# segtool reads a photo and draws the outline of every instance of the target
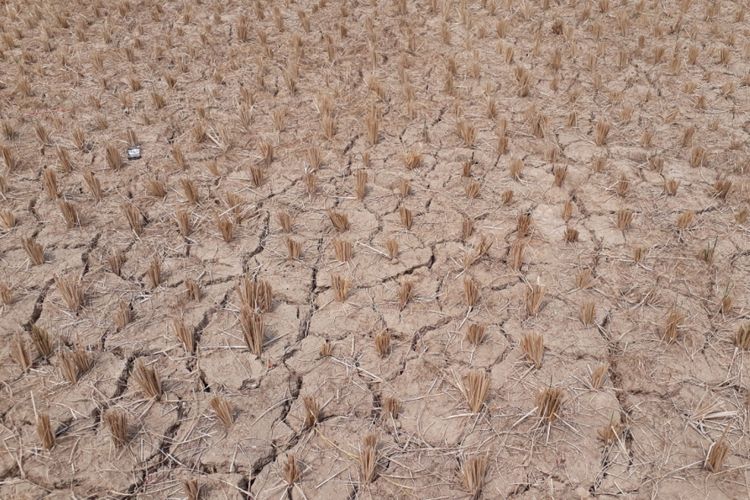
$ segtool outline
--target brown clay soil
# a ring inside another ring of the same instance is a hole
[[[748,368],[750,292],[749,160],[750,106],[750,29],[742,0],[463,0],[175,1],[143,0],[56,2],[0,1],[0,112],[2,123],[0,371],[0,498],[186,497],[195,486],[201,498],[739,498],[748,496]],[[272,290],[271,304],[243,301],[237,288],[253,285]],[[130,141],[142,146],[141,160],[124,159]],[[151,394],[142,377],[151,369],[161,387]],[[125,420],[124,442],[116,443],[116,416]],[[215,408],[223,402],[230,408],[223,425]],[[338,213],[348,219],[348,229],[331,223]],[[184,324],[188,346],[175,334]],[[101,200],[89,184],[99,181]]]

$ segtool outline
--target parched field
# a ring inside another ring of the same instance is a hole
[[[743,498],[750,495],[748,426],[750,323],[750,25],[743,0],[320,0],[316,1],[0,0],[0,498],[528,498]],[[136,145],[141,158],[127,159]]]

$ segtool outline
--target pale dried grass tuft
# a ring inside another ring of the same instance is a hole
[[[664,184],[664,193],[669,196],[675,196],[680,185],[680,181],[672,178],[670,179],[665,179]]]
[[[2,304],[7,306],[12,304],[14,301],[14,297],[12,289],[4,283],[0,283],[0,301]]]
[[[289,237],[285,238],[285,242],[287,250],[288,258],[290,260],[299,260],[302,251],[300,242]]]
[[[465,216],[462,221],[461,231],[461,235],[463,242],[469,239],[474,231],[474,220]]]
[[[334,346],[333,345],[330,341],[326,340],[321,344],[319,351],[320,358],[321,357],[325,358],[327,357],[331,357],[333,354],[333,350]]]
[[[121,274],[123,264],[127,261],[124,252],[118,250],[114,250],[107,258],[108,265],[111,271],[118,276],[122,275]]]
[[[222,216],[217,219],[217,225],[223,240],[227,243],[231,242],[233,240],[234,224],[230,218],[225,216]]]
[[[350,286],[350,283],[348,279],[339,275],[335,274],[331,276],[331,285],[334,292],[334,296],[336,301],[340,302],[344,302],[347,298]]]
[[[399,251],[399,246],[397,240],[392,238],[385,241],[385,246],[386,252],[391,260],[394,261],[398,259]]]
[[[61,200],[58,202],[58,206],[68,229],[81,225],[81,221],[77,207],[72,203],[67,201]]]
[[[22,238],[22,245],[25,251],[29,257],[33,265],[42,265],[44,262],[44,249],[42,245],[37,242],[31,237],[27,238]]]
[[[399,214],[400,220],[403,226],[408,230],[412,229],[413,221],[413,216],[412,211],[405,207],[402,204],[399,208]]]
[[[21,368],[23,373],[27,372],[32,365],[32,361],[25,343],[20,335],[16,334],[11,345],[11,350],[10,354],[12,358]]]
[[[108,410],[104,415],[104,421],[109,429],[112,441],[116,448],[122,448],[129,441],[128,428],[128,417],[126,412],[121,410]]]
[[[391,335],[386,331],[378,333],[375,337],[374,342],[376,351],[379,357],[383,358],[387,357],[391,350]]]
[[[48,168],[44,168],[42,174],[42,179],[45,191],[49,199],[57,199],[59,196],[59,191],[57,182],[57,178],[55,173],[53,169]]]
[[[469,148],[473,148],[475,144],[477,132],[475,126],[471,124],[464,120],[459,120],[456,126],[457,134],[461,139],[465,147]]]
[[[39,414],[36,420],[36,433],[44,449],[49,450],[53,448],[55,444],[55,435],[51,427],[50,419],[48,414]]]
[[[591,371],[590,380],[591,389],[598,390],[602,388],[609,370],[609,364],[603,363],[598,365]]]
[[[411,186],[409,180],[401,178],[399,181],[398,187],[399,195],[403,198],[407,197],[411,192]]]
[[[577,229],[570,227],[566,227],[563,238],[565,242],[569,243],[573,243],[578,241],[579,237],[579,233]]]
[[[486,474],[488,462],[487,456],[480,456],[468,459],[462,464],[461,473],[464,487],[469,494],[471,499],[478,500],[481,496]]]
[[[112,144],[108,144],[106,147],[105,152],[106,161],[109,168],[116,171],[122,168],[124,164],[124,162],[117,147]]]
[[[266,312],[272,310],[273,300],[273,293],[272,288],[269,282],[265,280],[259,280],[251,279],[248,275],[241,279],[237,289],[242,305],[247,306],[254,310],[258,310],[262,312]]]
[[[199,284],[195,280],[191,278],[187,278],[185,281],[185,286],[188,298],[193,301],[200,301],[202,294]]]
[[[16,226],[17,220],[13,212],[12,211],[3,209],[4,210],[0,210],[0,221],[5,229],[9,231]]]
[[[332,224],[335,229],[339,232],[344,232],[350,230],[350,225],[347,215],[342,213],[334,211],[329,209],[327,213]]]
[[[528,316],[536,316],[541,308],[543,298],[545,294],[545,289],[540,283],[535,283],[528,287],[525,292],[525,309]]]
[[[377,437],[371,434],[364,437],[359,456],[360,482],[364,484],[369,484],[376,478],[377,456]]]
[[[582,304],[580,312],[580,319],[584,326],[590,326],[594,323],[595,315],[595,302],[586,302]]]
[[[408,303],[413,297],[413,283],[407,280],[403,280],[400,285],[398,295],[399,309],[403,310]]]
[[[523,258],[524,250],[526,245],[525,241],[521,239],[517,239],[509,246],[508,264],[510,268],[516,271],[520,270],[523,264]]]
[[[81,348],[71,351],[63,351],[60,356],[60,369],[64,378],[71,384],[75,384],[93,365],[93,360],[87,351]]]
[[[142,359],[137,359],[133,371],[133,380],[137,383],[141,390],[149,399],[158,400],[160,399],[163,393],[162,384],[159,376],[154,367],[146,366]]]
[[[195,349],[194,329],[188,327],[182,319],[176,318],[172,320],[172,328],[176,338],[179,340],[188,354],[194,353]]]
[[[398,418],[401,408],[401,404],[398,399],[393,397],[387,396],[383,398],[382,409],[382,413],[383,417],[388,417],[394,419]]]
[[[125,214],[127,220],[131,229],[136,235],[140,235],[143,231],[143,217],[140,211],[134,204],[130,203],[122,204],[122,208]]]
[[[30,333],[34,347],[42,358],[47,359],[51,357],[54,352],[54,347],[52,338],[47,330],[35,324],[32,324]]]
[[[723,436],[717,441],[712,443],[710,447],[704,462],[704,468],[713,473],[717,473],[721,470],[726,459],[729,454],[729,445]]]
[[[292,221],[291,217],[289,213],[285,211],[279,211],[276,215],[277,221],[279,225],[283,232],[288,233],[292,232]]]
[[[209,405],[219,421],[225,429],[230,428],[234,421],[233,413],[229,402],[224,398],[220,396],[214,396],[209,400]]]
[[[418,168],[422,165],[422,156],[420,152],[414,151],[408,151],[404,157],[404,163],[408,170],[412,170]]]
[[[301,476],[301,471],[298,466],[296,458],[294,454],[288,454],[286,462],[282,465],[282,474],[285,481],[287,485],[291,486],[298,482]]]
[[[680,312],[673,309],[668,313],[666,320],[661,336],[663,340],[669,343],[674,342],[678,337],[681,324],[684,318]]]
[[[733,339],[734,345],[738,348],[744,350],[750,350],[750,323],[743,324],[745,325],[740,325]]]
[[[613,415],[608,425],[597,430],[597,437],[606,445],[614,443],[618,441],[624,429],[624,426],[620,420]]]
[[[548,387],[539,392],[536,399],[537,411],[538,415],[546,422],[551,423],[558,419],[565,399],[565,391],[561,388]]]
[[[132,322],[133,318],[133,313],[131,307],[129,303],[124,301],[120,301],[114,315],[114,319],[115,325],[118,331],[122,330],[125,326]]]
[[[353,250],[353,246],[351,242],[344,240],[336,239],[332,243],[336,260],[340,262],[349,262],[352,258]]]
[[[466,335],[466,340],[471,344],[475,346],[481,344],[485,337],[486,327],[484,324],[475,324],[477,323],[469,325]]]
[[[84,301],[84,291],[78,278],[74,276],[61,277],[55,274],[54,280],[60,294],[70,311],[75,312],[81,309]]]
[[[630,228],[632,224],[633,216],[633,212],[628,209],[619,209],[616,214],[616,225],[618,229],[624,231]]]
[[[464,385],[463,389],[465,398],[470,409],[473,413],[479,413],[483,408],[489,389],[489,375],[484,371],[476,370],[468,373],[464,380]]]
[[[186,199],[189,204],[194,205],[198,202],[200,198],[197,187],[195,183],[192,179],[187,178],[183,178],[179,180]]]
[[[544,342],[542,336],[533,332],[527,332],[522,337],[520,343],[521,350],[526,358],[536,369],[540,369],[542,365],[544,352]]]
[[[304,411],[305,415],[304,422],[304,428],[309,429],[313,427],[320,419],[320,407],[314,397],[308,395],[303,398]]]
[[[84,170],[83,177],[85,182],[89,190],[96,201],[99,202],[103,199],[103,191],[99,179],[95,177],[95,176],[91,170]]]
[[[361,169],[356,171],[355,178],[355,188],[356,196],[358,200],[364,200],[367,190],[367,186],[368,176],[366,170]]]
[[[161,262],[157,255],[152,258],[152,259],[146,272],[147,277],[151,287],[151,289],[155,289],[161,284],[162,278],[161,266]]]
[[[466,304],[469,309],[471,309],[477,305],[479,301],[480,296],[479,292],[479,288],[475,280],[469,277],[465,277],[463,282],[464,298]]]
[[[596,122],[594,129],[594,141],[597,146],[602,146],[606,144],[610,129],[610,123],[604,120],[601,120]]]
[[[260,356],[263,350],[265,339],[265,323],[262,315],[246,305],[240,308],[240,323],[243,333],[244,340],[250,352],[256,356]]]

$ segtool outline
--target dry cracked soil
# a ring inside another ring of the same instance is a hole
[[[750,29],[743,0],[179,0],[0,0],[0,168],[0,497],[5,498],[635,498],[744,498],[748,497],[748,366],[743,362],[750,345],[750,64]],[[140,159],[126,159],[131,146],[140,146]]]

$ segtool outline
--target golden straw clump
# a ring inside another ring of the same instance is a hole
[[[133,371],[133,378],[140,388],[143,393],[150,399],[159,400],[163,393],[163,391],[160,377],[154,368],[145,364],[142,359],[137,359]]]
[[[22,238],[22,245],[25,251],[29,257],[33,265],[39,265],[43,264],[45,260],[44,255],[44,247],[36,241],[32,236],[28,238]]]
[[[108,410],[104,415],[104,421],[109,429],[112,441],[116,448],[121,448],[129,441],[128,424],[128,417],[126,412],[122,410]]]
[[[464,297],[466,304],[470,309],[474,307],[478,304],[479,300],[479,288],[475,280],[471,278],[467,277],[463,280]]]
[[[561,409],[565,399],[565,393],[562,388],[548,387],[541,390],[537,395],[536,402],[538,415],[546,422],[551,423],[558,419],[560,416]]]
[[[54,278],[56,285],[61,296],[70,310],[75,312],[81,309],[84,299],[84,294],[82,286],[79,279],[77,277],[73,276],[62,277],[55,275]]]
[[[468,406],[473,413],[479,413],[483,407],[489,390],[489,376],[485,371],[475,370],[468,373],[464,381],[464,393]]]
[[[376,478],[377,456],[377,436],[370,434],[365,437],[360,448],[359,458],[360,472],[360,482],[364,484],[370,483]]]
[[[333,210],[328,210],[328,215],[332,225],[339,232],[344,232],[350,230],[350,225],[347,215],[340,212],[337,212]]]
[[[539,283],[531,284],[526,290],[525,295],[525,300],[526,312],[528,316],[536,316],[540,310],[545,292],[545,288]]]
[[[49,415],[45,414],[41,414],[37,416],[36,425],[36,429],[37,435],[44,449],[49,450],[53,448],[56,441],[54,433],[51,426]]]
[[[470,494],[470,498],[475,499],[480,498],[486,474],[488,461],[487,456],[480,456],[478,457],[473,457],[463,462],[461,469],[461,474],[466,491]]]
[[[470,324],[466,334],[467,341],[471,344],[476,346],[481,344],[485,336],[486,326],[482,324],[475,324]]]
[[[262,314],[258,313],[254,310],[247,306],[243,306],[240,310],[240,323],[245,341],[248,348],[254,355],[259,356],[262,352],[265,339],[265,324]]]
[[[304,412],[304,428],[309,429],[313,427],[320,419],[320,407],[314,397],[308,395],[303,398]]]
[[[240,298],[241,304],[255,310],[262,312],[267,312],[272,310],[273,302],[273,293],[271,285],[268,281],[261,279],[253,279],[248,276],[246,276],[241,279],[237,289]]]
[[[219,421],[225,429],[228,429],[232,424],[234,420],[233,413],[229,402],[224,398],[220,396],[215,396],[210,399],[209,404],[211,409],[214,413]]]
[[[344,302],[346,299],[349,291],[350,285],[350,281],[346,278],[336,274],[331,275],[331,285],[334,292],[334,296],[336,301],[340,302]]]
[[[544,342],[542,336],[533,332],[527,332],[521,337],[520,346],[525,357],[536,369],[541,369],[544,353]]]
[[[23,373],[27,372],[32,365],[32,361],[25,343],[20,335],[16,334],[11,345],[11,357],[21,368]]]
[[[717,441],[712,443],[710,447],[704,462],[704,468],[711,472],[715,473],[720,471],[729,453],[729,445],[722,435],[722,438]]]

